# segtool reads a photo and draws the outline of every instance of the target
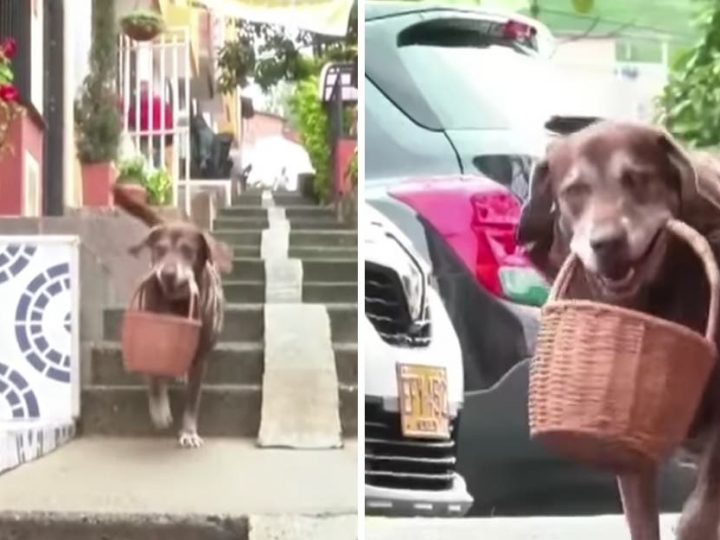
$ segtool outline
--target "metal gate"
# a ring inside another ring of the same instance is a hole
[[[124,35],[120,36],[118,83],[122,104],[124,128],[139,153],[155,168],[163,168],[168,171],[172,180],[172,204],[178,207],[180,186],[183,187],[185,213],[190,214],[190,122],[192,103],[190,95],[190,80],[192,76],[189,28],[169,28],[152,42],[136,42]]]

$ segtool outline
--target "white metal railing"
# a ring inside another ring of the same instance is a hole
[[[121,95],[125,128],[136,150],[155,168],[166,168],[172,179],[172,204],[179,206],[179,189],[181,182],[184,188],[184,206],[186,213],[190,214],[190,166],[191,160],[190,141],[191,99],[190,95],[191,63],[190,37],[188,27],[169,28],[154,40],[149,42],[135,42],[123,34],[120,39],[119,55],[118,88]],[[159,118],[155,115],[156,103],[159,103]],[[143,123],[143,112],[147,120]]]

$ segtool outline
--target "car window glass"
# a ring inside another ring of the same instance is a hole
[[[496,155],[491,154],[487,155],[477,156],[473,159],[473,163],[479,172],[485,176],[501,184],[507,188],[517,197],[522,201],[526,200],[529,194],[529,187],[530,177],[534,161],[533,157],[521,155],[506,155],[508,154]]]
[[[537,57],[519,53],[511,47],[500,45],[491,40],[485,41],[473,39],[472,33],[461,33],[454,36],[432,27],[424,34],[418,34],[418,28],[426,25],[417,25],[400,33],[398,40],[398,53],[404,69],[439,119],[444,129],[507,129],[542,123],[547,117],[547,112],[537,103],[543,103],[550,92],[545,62]],[[532,88],[532,95],[528,94],[528,88]]]
[[[451,146],[443,134],[425,129],[412,121],[390,101],[371,81],[366,79],[365,116],[365,140],[366,148],[365,177],[368,182],[378,178],[382,179],[411,176],[420,173],[424,175],[455,173],[459,172],[459,164]],[[455,166],[455,170],[450,170],[448,166]]]

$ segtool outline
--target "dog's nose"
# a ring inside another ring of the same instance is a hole
[[[595,253],[601,258],[616,255],[624,251],[627,244],[627,237],[623,231],[610,231],[596,236],[592,238],[590,244]]]
[[[175,281],[177,276],[175,269],[166,267],[161,270],[160,275],[161,279],[167,283],[171,283]]]

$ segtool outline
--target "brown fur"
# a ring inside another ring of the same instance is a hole
[[[149,278],[144,285],[145,308],[155,312],[187,315],[192,291],[198,291],[198,314],[202,324],[199,343],[192,365],[187,377],[186,400],[179,437],[180,446],[189,448],[201,446],[202,441],[197,432],[197,421],[202,383],[207,357],[215,345],[222,330],[224,313],[224,299],[219,270],[227,272],[231,270],[231,254],[227,247],[191,223],[181,222],[166,222],[155,210],[128,197],[123,190],[116,187],[113,191],[116,204],[151,228],[146,237],[137,245],[129,249],[135,256],[144,248],[150,249],[152,270]],[[149,382],[149,406],[151,418],[156,427],[160,429],[170,427],[172,420],[168,397],[167,381],[152,376]]]
[[[519,242],[525,246],[533,262],[552,280],[570,250],[584,251],[585,272],[577,277],[571,288],[571,296],[627,306],[682,324],[704,334],[709,298],[709,287],[699,260],[689,247],[661,232],[663,220],[677,216],[708,238],[717,258],[720,253],[720,164],[709,154],[687,155],[668,134],[654,128],[636,124],[603,122],[554,143],[534,173],[530,198],[523,210],[518,231]],[[720,517],[720,369],[716,368],[706,389],[684,447],[698,460],[698,476],[696,486],[684,508],[678,532],[680,540],[717,540]],[[633,540],[659,540],[658,514],[655,491],[657,471],[653,468],[618,478],[620,493]],[[602,286],[607,275],[623,275],[627,268],[636,269],[627,293],[617,294]],[[648,251],[633,250],[628,239],[632,235],[637,238],[655,239]],[[587,243],[578,239],[578,235],[588,236]],[[647,173],[634,177],[636,170],[643,170]],[[597,243],[610,237],[613,243]]]

